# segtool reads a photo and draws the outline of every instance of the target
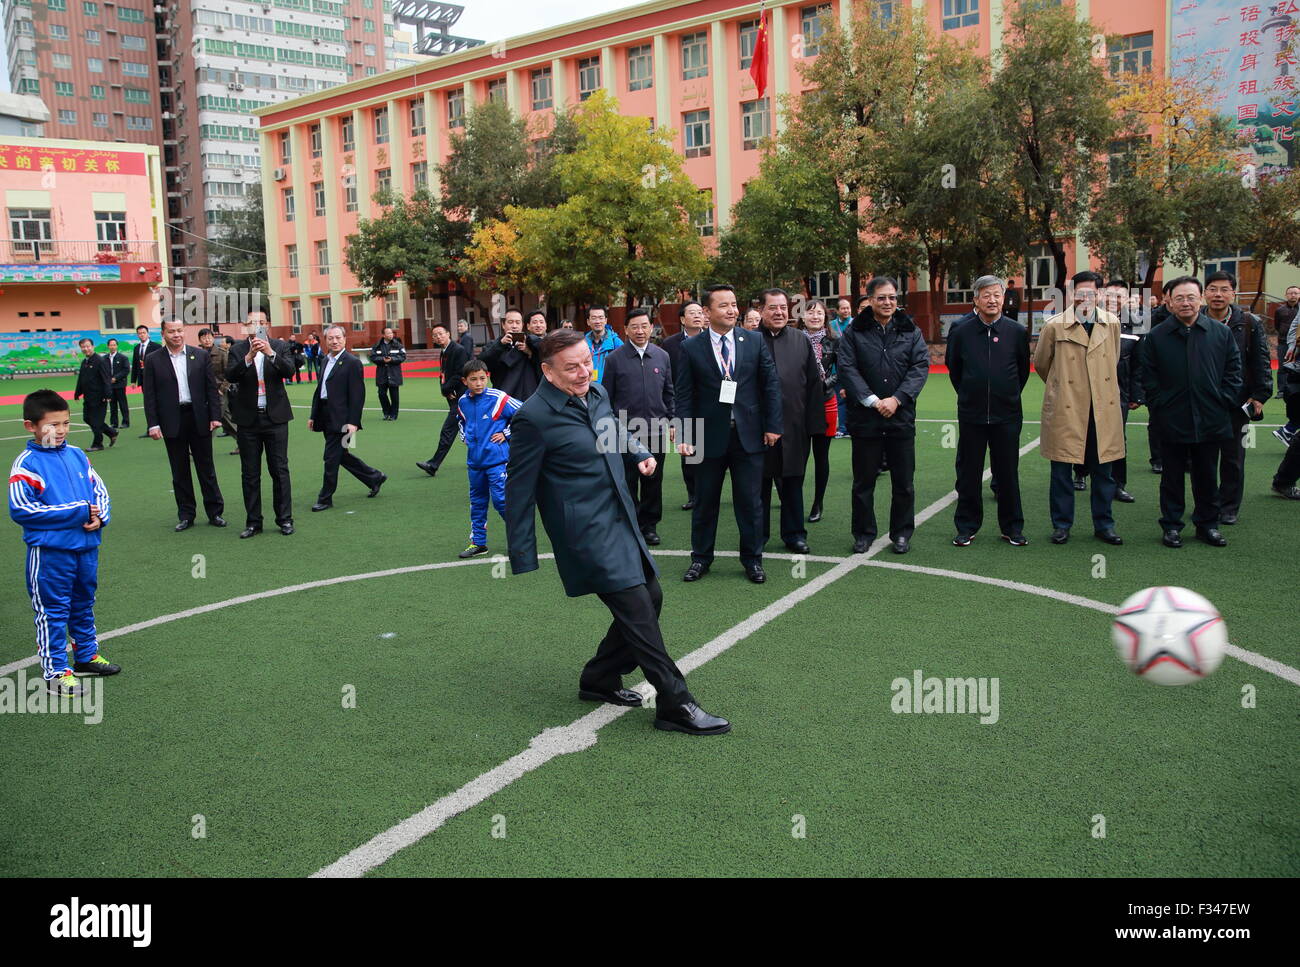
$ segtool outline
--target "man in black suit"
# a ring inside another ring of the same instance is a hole
[[[112,394],[111,385],[112,381],[107,358],[95,353],[92,339],[84,338],[79,341],[79,347],[83,353],[83,358],[74,392],[74,400],[84,398],[83,411],[83,420],[92,429],[94,436],[88,452],[103,451],[103,436],[108,435],[110,448],[117,442],[118,432],[105,424],[108,402]]]
[[[440,364],[441,393],[448,402],[449,412],[440,431],[438,447],[431,460],[415,463],[430,476],[435,476],[453,443],[458,431],[458,401],[465,388],[462,380],[464,367],[470,360],[462,346],[451,339],[449,327],[445,322],[435,322],[430,331],[434,345],[441,350]]]
[[[486,345],[478,358],[488,366],[493,387],[519,400],[526,400],[536,390],[540,376],[532,364],[533,350],[524,332],[522,312],[511,307],[506,313],[502,325],[503,332],[501,338]]]
[[[371,351],[370,357],[376,368],[375,381],[384,421],[393,421],[397,419],[399,410],[400,388],[403,383],[402,365],[406,358],[406,351],[394,328],[384,327],[381,339]]]
[[[146,356],[155,352],[161,351],[161,346],[157,343],[151,341],[148,328],[144,325],[136,326],[136,331],[139,341],[133,350],[131,365],[131,381],[133,385],[142,386],[144,377],[143,362]],[[148,433],[140,434],[140,438],[148,438]]]
[[[691,457],[698,448],[703,457],[696,468],[696,499],[692,521],[692,562],[682,580],[697,581],[708,571],[713,561],[723,479],[730,469],[733,503],[740,534],[740,558],[748,579],[757,584],[766,581],[762,565],[763,537],[761,492],[765,450],[781,439],[783,416],[780,384],[774,364],[761,336],[735,327],[739,312],[734,289],[726,284],[706,288],[705,305],[710,325],[704,334],[685,342],[679,355],[680,367],[674,375],[676,413],[687,439],[692,427],[699,425],[702,439],[678,442],[678,452]]]
[[[655,459],[655,470],[649,477],[641,474],[635,461],[625,454],[625,474],[628,490],[637,508],[637,523],[647,544],[653,546],[661,543],[656,528],[662,517],[662,485],[664,457],[674,436],[670,424],[674,414],[674,391],[671,362],[665,350],[650,343],[651,322],[649,312],[643,308],[634,308],[628,314],[625,324],[626,343],[607,356],[600,380],[614,411],[627,426],[628,432],[636,437],[639,447],[648,450]]]
[[[112,392],[110,407],[111,416],[109,423],[115,430],[120,426],[129,429],[129,412],[126,399],[126,388],[130,375],[130,363],[124,355],[118,351],[118,339],[109,339],[107,343],[108,352],[107,357],[112,380],[111,388]]]
[[[309,431],[323,432],[325,438],[323,483],[316,502],[311,508],[314,513],[332,508],[332,497],[336,488],[340,464],[369,489],[368,498],[376,497],[387,476],[371,467],[344,447],[360,428],[365,396],[365,387],[362,364],[356,356],[346,351],[345,332],[341,326],[330,326],[324,333],[327,356],[321,368],[321,376],[313,395]]]
[[[244,329],[246,336],[231,347],[226,374],[227,380],[236,390],[229,405],[238,429],[237,438],[241,464],[243,496],[246,509],[246,526],[239,537],[250,538],[262,532],[261,477],[262,454],[265,449],[268,468],[272,477],[275,518],[281,533],[287,537],[294,532],[290,478],[288,466],[288,425],[293,416],[284,382],[294,375],[294,364],[283,341],[270,339],[266,313],[254,310],[248,314]]]
[[[662,597],[656,567],[636,525],[636,511],[625,483],[622,454],[600,444],[601,438],[622,437],[604,388],[592,382],[592,358],[583,333],[557,329],[539,344],[544,380],[538,390],[513,417],[506,489],[506,522],[512,574],[520,574],[538,569],[534,511],[539,509],[567,596],[596,593],[614,618],[600,646],[579,677],[579,698],[633,707],[642,705],[642,695],[622,688],[622,677],[640,667],[657,693],[655,727],[700,735],[720,734],[730,730],[729,722],[704,712],[687,689],[684,678],[666,650],[659,625]],[[653,474],[655,459],[631,441],[641,474]]]
[[[220,397],[207,350],[184,345],[184,326],[180,320],[173,319],[163,323],[162,330],[166,350],[150,354],[144,360],[144,407],[149,438],[165,440],[178,514],[177,533],[193,526],[196,515],[196,502],[190,470],[191,456],[198,475],[207,516],[212,526],[225,527],[224,504],[213,462],[212,431],[221,425]]]
[[[694,300],[688,300],[679,306],[679,331],[662,342],[661,346],[668,354],[675,374],[679,369],[679,356],[683,342],[687,339],[700,333],[707,324],[707,317],[701,304]],[[687,501],[680,506],[683,511],[693,510],[695,499],[695,474],[696,466],[683,455],[679,457],[683,479],[687,490]]]
[[[466,320],[462,319],[457,322],[458,343],[466,352],[468,359],[473,359],[475,356],[475,342],[473,337],[469,330],[469,325]]]

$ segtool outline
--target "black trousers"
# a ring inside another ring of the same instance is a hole
[[[683,479],[687,490],[688,500],[694,500],[695,496],[696,480],[696,469],[699,464],[693,463],[688,463],[686,456],[681,456],[680,459]]]
[[[805,476],[772,477],[764,476],[762,487],[763,542],[765,547],[770,537],[772,490],[774,485],[781,504],[780,511],[780,535],[783,542],[788,545],[797,541],[807,541],[807,532],[804,514],[803,489]]]
[[[254,424],[239,425],[237,439],[241,461],[242,485],[247,527],[261,527],[263,522],[261,495],[261,475],[262,455],[264,451],[273,486],[273,505],[277,524],[292,523],[292,504],[288,458],[288,423],[272,423],[262,411]]]
[[[113,388],[110,406],[111,417],[110,422],[113,427],[120,426],[124,428],[129,428],[129,411],[127,403],[125,386]]]
[[[368,488],[374,486],[384,476],[381,472],[368,465],[343,446],[344,433],[325,431],[324,464],[324,476],[318,499],[322,502],[330,501],[337,487],[338,475],[340,465]]]
[[[1289,446],[1275,473],[1273,483],[1276,486],[1287,488],[1295,486],[1300,478],[1300,435],[1298,435]]]
[[[1024,522],[1018,475],[1019,443],[1022,427],[1021,423],[982,424],[961,422],[956,461],[958,499],[954,515],[954,523],[958,534],[977,534],[983,522],[982,478],[987,450],[993,478],[999,483],[996,493],[1000,533],[1007,536],[1020,535],[1023,531]]]
[[[600,593],[599,597],[611,613],[613,620],[596,653],[582,670],[579,688],[610,691],[622,688],[622,677],[640,667],[657,694],[656,705],[660,710],[671,711],[695,700],[687,689],[684,677],[666,650],[659,624],[663,592],[649,565],[645,565],[646,582],[624,590]]]
[[[1159,433],[1149,413],[1148,414],[1148,420],[1147,431],[1149,451],[1149,461],[1152,466],[1161,463],[1160,442],[1160,438]]]
[[[662,490],[665,454],[656,450],[652,454],[656,462],[656,470],[648,477],[641,474],[633,457],[625,456],[624,460],[625,478],[630,495],[637,510],[637,524],[642,533],[655,529],[662,518]]]
[[[1183,443],[1163,436],[1159,443],[1164,465],[1159,488],[1161,510],[1160,525],[1163,530],[1182,530],[1184,526],[1186,464],[1190,459],[1192,489],[1194,501],[1192,520],[1197,529],[1218,528],[1220,521],[1220,500],[1217,467],[1222,441]]]
[[[915,458],[915,436],[890,435],[879,437],[852,437],[852,467],[853,473],[851,530],[855,539],[874,540],[878,533],[874,502],[875,485],[883,460],[888,460],[892,489],[889,534],[891,540],[910,539],[915,529],[915,493],[914,484]]]
[[[829,479],[830,468],[829,457],[829,451],[832,438],[823,434],[817,434],[811,438],[811,448],[814,464],[814,490],[813,507],[820,507],[823,503]]]
[[[191,472],[191,457],[198,477],[206,514],[209,519],[223,515],[224,503],[213,464],[212,433],[202,434],[194,424],[191,408],[182,406],[181,411],[180,430],[177,436],[164,439],[170,466],[173,488],[179,520],[192,522],[196,517],[196,501]]]
[[[440,432],[438,446],[434,455],[429,461],[435,469],[439,468],[450,449],[458,433],[458,418],[457,411],[458,399],[449,400],[449,413],[445,419]]]
[[[1221,515],[1235,515],[1239,513],[1244,494],[1244,470],[1246,455],[1244,434],[1245,428],[1250,421],[1240,411],[1232,413],[1233,435],[1229,438],[1219,442],[1219,499]]]
[[[87,400],[83,404],[83,420],[93,432],[92,447],[102,446],[105,433],[111,436],[116,436],[115,432],[108,428],[105,423],[108,407],[107,401],[92,403]]]
[[[398,416],[400,389],[399,385],[377,384],[377,393],[383,415],[387,417],[394,417]]]
[[[1113,462],[1111,466],[1112,474],[1117,489],[1122,490],[1126,489],[1127,479],[1127,424],[1130,412],[1132,412],[1126,407],[1122,408],[1123,431],[1125,446],[1125,456]]]
[[[740,560],[743,565],[761,564],[763,547],[763,509],[761,493],[765,453],[746,453],[733,426],[726,451],[721,457],[705,458],[695,467],[696,501],[692,517],[692,561],[708,566],[713,562],[724,475],[730,470],[732,500],[740,538]]]

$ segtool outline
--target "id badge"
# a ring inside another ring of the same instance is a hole
[[[721,380],[719,402],[723,404],[734,404],[737,384],[735,380]]]

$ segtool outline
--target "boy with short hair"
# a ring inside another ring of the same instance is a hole
[[[509,459],[509,422],[523,404],[499,389],[488,388],[489,372],[487,365],[476,359],[465,364],[462,371],[462,381],[468,390],[457,401],[457,413],[460,436],[466,445],[471,509],[471,532],[469,545],[459,554],[459,558],[470,558],[487,552],[486,524],[489,498],[504,520],[505,505],[506,465]]]
[[[49,692],[61,696],[76,696],[84,691],[73,674],[112,675],[122,670],[99,654],[93,611],[97,583],[98,551],[103,529],[110,521],[109,493],[82,450],[65,442],[71,425],[67,403],[52,390],[38,390],[26,396],[23,405],[24,428],[34,435],[12,464],[9,480],[9,506],[11,519],[22,526],[27,547],[26,580],[35,615],[38,654]],[[76,659],[73,668],[68,668],[67,643],[69,631],[74,641]]]

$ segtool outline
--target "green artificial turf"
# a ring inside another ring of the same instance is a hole
[[[955,580],[865,566],[830,584],[688,676],[700,703],[735,722],[732,735],[703,740],[653,731],[648,710],[633,710],[602,730],[594,748],[554,759],[377,868],[376,875],[711,874],[804,875],[1297,875],[1297,686],[1231,658],[1205,683],[1166,689],[1136,680],[1115,658],[1106,615],[1056,600]],[[567,724],[593,708],[576,699],[576,676],[609,621],[596,598],[565,599],[552,563],[518,578],[490,561],[317,587],[175,620],[105,640],[103,651],[126,670],[105,682],[104,720],[93,727],[72,716],[3,715],[0,875],[308,875],[520,751],[544,728]],[[92,456],[114,499],[101,557],[97,624],[102,632],[267,589],[454,560],[469,532],[463,450],[459,442],[435,480],[413,466],[431,454],[446,408],[426,379],[407,381],[398,423],[368,410],[357,453],[391,477],[376,501],[343,472],[333,511],[312,515],[322,443],[298,408],[289,446],[298,533],[237,540],[243,517],[238,464],[227,439],[214,442],[230,528],[172,532],[176,517],[163,444],[144,440],[140,397],[130,397],[133,421],[115,448]],[[1084,493],[1070,544],[1047,543],[1047,462],[1034,450],[1021,461],[1028,548],[998,542],[995,503],[971,548],[952,548],[952,506],[918,528],[911,555],[879,559],[1012,579],[1113,604],[1153,583],[1185,584],[1217,603],[1234,644],[1297,667],[1300,648],[1287,627],[1298,508],[1267,493],[1282,448],[1262,429],[1247,462],[1247,499],[1227,548],[1161,548],[1143,427],[1134,427],[1129,487],[1139,502],[1114,508],[1124,548],[1093,540]],[[768,584],[749,585],[734,558],[720,558],[704,582],[681,584],[686,558],[663,555],[664,633],[679,658],[831,568],[768,558]],[[894,715],[889,682],[916,669],[932,675],[1000,679],[1000,721],[981,726],[972,715]],[[0,586],[0,664],[34,654],[18,527],[10,524],[8,577]],[[849,554],[849,442],[835,441],[825,520],[809,527],[813,554]],[[922,423],[918,440],[917,511],[946,495],[954,477],[942,423]],[[690,548],[683,485],[675,458],[666,471],[663,549]],[[954,400],[946,377],[934,375],[920,401],[922,419],[950,419]],[[718,549],[738,546],[725,489]],[[0,438],[22,434],[13,405],[0,407]],[[503,525],[494,513],[488,523],[492,553],[505,553]],[[89,814],[93,837],[49,824]],[[1042,388],[1034,379],[1026,393],[1026,416],[1036,420]],[[876,512],[887,520],[888,477],[880,478]],[[291,387],[294,404],[306,405],[312,385]],[[1094,814],[1106,816],[1107,838],[1092,836]],[[1255,686],[1256,708],[1242,708],[1242,686]],[[806,837],[791,836],[795,815],[805,817]],[[38,388],[13,380],[6,394]]]

